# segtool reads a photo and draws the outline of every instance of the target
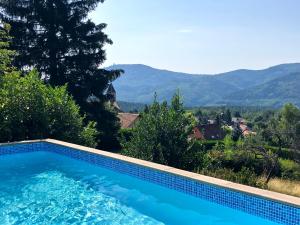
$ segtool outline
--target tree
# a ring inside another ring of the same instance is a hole
[[[218,114],[215,119],[216,123],[219,127],[221,127],[223,122],[222,119],[222,115]]]
[[[241,113],[238,111],[237,110],[234,114],[234,117],[240,118],[241,117]]]
[[[197,118],[199,125],[206,124],[208,123],[208,119],[207,115],[204,115],[206,114],[202,112],[201,109],[198,109],[195,113],[195,117]]]
[[[121,71],[108,71],[98,67],[105,61],[105,52],[103,48],[105,44],[112,44],[112,42],[103,31],[107,24],[94,24],[88,17],[88,13],[96,7],[98,3],[104,0],[30,0],[26,1],[22,0],[0,0],[1,16],[2,20],[11,24],[11,35],[13,36],[12,49],[17,51],[18,55],[15,60],[15,66],[25,72],[33,67],[37,68],[44,79],[53,86],[59,86],[67,84],[67,89],[74,97],[76,103],[80,105],[82,114],[86,114],[86,119],[96,121],[100,136],[97,138],[102,140],[102,147],[110,148],[117,139],[117,131],[119,128],[115,113],[110,110],[105,106],[106,98],[104,93],[109,83],[115,79],[120,75]]]
[[[9,50],[9,46],[11,38],[9,35],[10,27],[10,25],[4,23],[0,23],[0,76],[3,75],[8,72],[11,72],[13,69],[11,65],[13,57],[16,55],[15,52],[16,51]]]
[[[49,138],[53,138],[93,147],[96,145],[95,137],[97,133],[94,122],[90,122],[87,126],[83,125],[83,118],[79,112],[79,108],[68,94],[65,86],[53,88],[45,84],[40,80],[37,72],[34,70],[24,77],[21,77],[19,72],[14,72],[4,75],[0,87],[0,142],[16,141],[25,140]]]
[[[288,148],[295,153],[295,160],[299,161],[300,150],[299,141],[299,133],[300,115],[300,110],[294,105],[289,103],[284,106],[276,115],[272,117],[267,120],[267,124],[265,127],[261,127],[260,135],[267,141],[270,145],[278,147],[278,154],[281,155],[283,148]]]
[[[86,126],[83,125],[83,118],[79,113],[79,107],[76,105],[71,96],[67,95],[66,87],[52,88],[44,84],[39,78],[38,73],[34,70],[29,73],[27,77],[21,77],[20,72],[15,70],[11,65],[15,52],[7,49],[10,43],[10,38],[8,34],[10,27],[6,24],[2,24],[0,31],[0,122],[0,142],[16,141],[28,139],[54,138],[94,147],[96,143],[95,138],[97,132],[95,129],[95,123],[91,122]]]
[[[236,142],[241,138],[243,134],[242,135],[242,131],[239,125],[237,124],[236,124],[233,129],[232,136],[232,140]]]
[[[270,181],[271,177],[275,175],[279,168],[278,156],[277,154],[270,151],[264,147],[264,141],[258,136],[251,136],[247,138],[246,138],[244,143],[242,147],[244,151],[249,152],[255,155],[255,159],[260,160],[261,160],[261,164],[263,167],[263,173],[262,173],[266,179],[264,184],[266,184]]]
[[[299,136],[300,124],[300,111],[297,107],[290,103],[284,106],[281,111],[279,116],[278,125],[278,130],[279,130],[281,134],[283,139],[294,152],[296,153],[295,156],[299,156],[300,152],[299,140],[300,134]],[[300,159],[299,158],[295,158],[295,160],[299,161]]]
[[[229,126],[232,122],[232,117],[230,109],[227,109],[224,114],[224,120]]]
[[[133,131],[133,135],[130,141],[123,144],[125,154],[135,157],[163,164],[180,168],[184,168],[188,162],[189,159],[187,157],[193,143],[188,140],[195,122],[190,115],[185,114],[182,102],[181,102],[179,94],[176,94],[172,100],[171,106],[169,108],[166,102],[160,104],[155,100],[152,105],[148,107],[148,111],[141,114],[141,118]]]

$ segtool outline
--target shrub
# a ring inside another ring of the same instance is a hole
[[[206,150],[210,150],[214,148],[216,145],[220,146],[224,146],[224,145],[223,141],[215,140],[202,140],[200,141],[202,145],[203,145]]]
[[[130,141],[132,139],[133,135],[133,128],[122,128],[119,130],[118,137],[120,138],[118,138],[121,143],[125,143]]]
[[[198,141],[196,140],[186,153],[183,160],[185,162],[184,169],[192,171],[196,171],[203,168],[204,166],[204,156],[207,152],[207,151],[201,141]]]
[[[281,148],[280,151],[278,147],[268,146],[266,146],[264,147],[270,150],[274,153],[278,155],[279,157],[292,160],[298,158],[300,158],[300,152],[298,151],[294,151],[291,149],[285,148]]]
[[[212,149],[214,150],[209,151],[204,155],[203,164],[203,168],[209,169],[213,170],[221,168],[227,168],[231,169],[235,172],[239,171],[244,167],[249,169],[257,175],[265,175],[265,168],[268,166],[269,162],[265,159],[251,152],[240,149],[226,150],[221,151],[217,149]],[[278,173],[275,170],[274,173]]]
[[[67,94],[66,87],[53,88],[44,84],[40,79],[37,72],[34,70],[24,77],[22,77],[16,72],[10,73],[3,76],[0,86],[0,142],[16,141],[30,139],[53,138],[94,147],[96,146],[95,137],[97,134],[94,121],[84,126],[83,118],[79,112],[79,108],[75,103],[70,95]]]
[[[300,180],[300,165],[294,161],[286,159],[279,159],[279,163],[280,167],[281,177],[284,179]]]
[[[133,131],[133,135],[130,141],[126,143],[123,143],[124,149],[124,154],[135,157],[180,168],[185,168],[186,164],[186,154],[188,154],[192,144],[192,142],[188,141],[190,135],[192,131],[193,125],[192,117],[190,115],[186,115],[179,95],[178,94],[173,97],[171,105],[169,107],[166,102],[160,104],[155,100],[153,104],[141,115],[141,118]]]
[[[202,171],[198,171],[201,173],[205,175],[206,175],[234,182],[257,187],[262,187],[260,182],[257,181],[259,180],[258,178],[255,173],[255,172],[248,168],[244,167],[241,170],[236,172],[232,169],[224,168],[220,168],[213,170],[203,169]]]

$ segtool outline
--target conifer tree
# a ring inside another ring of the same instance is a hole
[[[13,50],[17,51],[18,55],[15,60],[14,65],[18,68],[25,71],[33,67],[38,69],[43,79],[50,84],[54,86],[60,86],[67,83],[69,92],[73,95],[75,100],[80,106],[83,114],[87,114],[87,120],[92,120],[97,121],[97,127],[101,134],[102,147],[111,147],[116,140],[118,125],[115,113],[108,110],[105,106],[106,97],[104,93],[109,83],[115,79],[120,75],[121,71],[109,71],[100,68],[101,64],[106,60],[104,45],[113,43],[103,31],[107,24],[96,24],[88,18],[88,13],[105,0],[0,0],[0,5],[1,19],[6,22],[12,25],[11,34],[14,38],[11,46]]]
[[[229,125],[230,123],[231,125],[232,119],[231,111],[228,109],[227,109],[224,114],[224,118],[225,122]]]
[[[1,23],[0,21],[0,76],[3,75],[8,72],[12,71],[13,69],[11,65],[13,56],[15,56],[16,55],[14,51],[8,49],[9,47],[10,42],[11,38],[9,35],[10,26],[9,24]]]

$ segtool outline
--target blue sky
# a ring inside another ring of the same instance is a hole
[[[108,24],[106,32],[115,44],[106,47],[107,51],[107,60],[104,67],[115,63],[133,64],[137,63],[149,65],[158,68],[191,73],[218,73],[242,68],[251,69],[259,69],[282,63],[300,62],[300,0],[294,0],[171,0],[106,0],[89,16],[97,23],[103,22]]]

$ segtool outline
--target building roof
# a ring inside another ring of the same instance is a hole
[[[204,135],[202,133],[199,129],[200,128],[197,127],[193,128],[193,132],[192,135],[189,136],[191,137],[198,140],[203,140],[204,139]]]
[[[239,125],[242,131],[242,134],[245,136],[252,135],[256,135],[256,132],[251,131],[251,130],[247,125],[241,124]]]
[[[139,114],[127,113],[118,113],[118,118],[120,119],[121,127],[124,128],[132,128],[138,120],[140,115]]]
[[[233,117],[232,120],[232,122],[236,123],[240,123],[245,124],[246,122],[247,121],[243,118],[239,117]]]
[[[206,140],[220,140],[224,138],[226,134],[224,130],[217,124],[206,124],[198,127],[201,132]]]

